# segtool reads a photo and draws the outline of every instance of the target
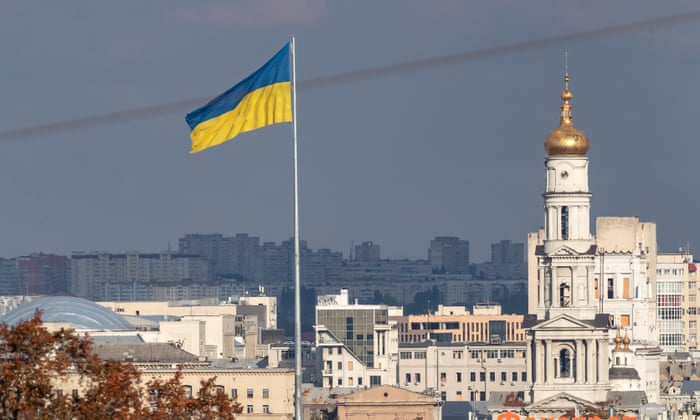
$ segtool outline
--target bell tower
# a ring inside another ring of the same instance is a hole
[[[565,74],[559,125],[547,135],[544,145],[547,156],[545,160],[544,219],[544,241],[538,252],[538,300],[537,311],[538,319],[548,319],[559,314],[566,313],[578,319],[593,319],[596,313],[594,265],[595,253],[594,241],[590,232],[590,208],[591,196],[588,173],[589,163],[587,155],[590,145],[586,134],[574,126],[571,101],[573,95],[569,89],[568,69]]]

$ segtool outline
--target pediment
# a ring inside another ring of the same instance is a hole
[[[581,255],[581,253],[566,245],[563,245],[551,252],[549,254],[550,257],[572,257]]]
[[[543,321],[532,327],[531,330],[537,331],[556,330],[560,331],[563,330],[585,330],[589,331],[592,327],[592,325],[583,321],[577,319],[567,314],[561,314],[551,319]]]
[[[536,411],[563,410],[565,411],[570,409],[573,411],[574,408],[578,406],[589,407],[597,407],[597,404],[592,402],[565,392],[563,392],[550,397],[527,406],[525,410],[529,412]]]

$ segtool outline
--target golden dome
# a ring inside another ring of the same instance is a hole
[[[624,347],[624,351],[628,351],[626,352],[632,351],[629,349],[629,345],[631,342],[631,340],[628,335],[627,330],[625,332],[625,336],[623,340]]]
[[[621,345],[623,340],[620,333],[620,331],[618,328],[617,333],[615,339],[615,347],[613,351],[620,351],[622,350]]]
[[[575,128],[571,111],[572,109],[570,102],[573,96],[568,87],[569,77],[567,73],[565,76],[565,88],[561,95],[563,102],[561,109],[560,123],[558,127],[550,132],[545,139],[544,146],[546,153],[550,156],[570,155],[579,156],[585,156],[589,149],[589,141],[585,133]]]

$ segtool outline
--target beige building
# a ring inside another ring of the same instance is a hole
[[[441,411],[442,405],[435,398],[387,385],[382,385],[365,390],[342,396],[337,399],[337,420],[366,419],[370,418],[377,419],[408,420],[420,419],[425,420],[438,420],[442,418]]]
[[[188,396],[197,395],[201,386],[201,381],[214,377],[217,388],[239,403],[244,411],[235,418],[240,419],[262,418],[277,420],[292,420],[294,411],[294,369],[249,368],[229,362],[200,362],[197,357],[171,345],[163,343],[130,343],[128,344],[96,344],[95,351],[102,359],[133,363],[142,373],[142,385],[153,379],[168,380],[177,372],[178,366],[182,369],[182,384]],[[57,386],[65,393],[79,396],[81,392],[80,378],[76,375],[62,380]]]
[[[429,339],[435,340],[439,342],[458,343],[525,342],[525,333],[522,327],[523,315],[517,314],[505,315],[501,313],[501,306],[496,304],[478,304],[473,307],[473,313],[468,312],[464,307],[439,305],[438,309],[432,314],[410,315],[389,318],[397,323],[399,343],[419,343]]]

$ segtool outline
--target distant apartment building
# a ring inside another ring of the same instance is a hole
[[[0,258],[0,296],[10,296],[19,294],[19,280],[17,266],[17,260],[14,258]]]
[[[208,265],[206,259],[198,255],[192,255],[167,252],[156,254],[134,253],[120,254],[96,253],[73,253],[71,260],[71,291],[74,295],[94,300],[142,300],[146,296],[152,295],[152,286],[168,286],[185,283],[205,283],[208,279]]]
[[[398,341],[395,326],[389,322],[389,308],[385,305],[363,305],[356,303],[350,304],[347,289],[342,289],[339,295],[318,296],[316,311],[316,344],[321,364],[321,384],[323,388],[344,387],[361,387],[395,383]]]
[[[524,243],[513,243],[509,240],[501,240],[500,242],[491,244],[491,262],[495,264],[521,264],[525,262],[524,253]]]
[[[491,244],[491,261],[476,264],[474,272],[475,277],[482,279],[527,279],[527,265],[524,258],[524,243],[513,243],[509,240],[501,240],[500,242]]]
[[[469,273],[469,241],[460,239],[456,237],[439,236],[431,240],[430,246],[428,254],[428,259],[434,271],[436,271],[453,274],[460,274]]]
[[[249,236],[243,232],[231,237],[226,237],[221,234],[188,234],[179,239],[179,252],[183,254],[200,255],[206,258],[210,267],[210,275],[216,277],[239,276],[247,280],[254,281],[259,281],[259,269],[257,265],[260,258],[260,247],[259,238]]]
[[[468,312],[465,307],[454,307],[440,305],[436,311],[430,314],[397,316],[389,318],[397,323],[399,343],[419,343],[431,339],[437,343],[471,343],[496,344],[508,342],[515,343],[525,343],[525,334],[522,327],[523,315],[512,314],[506,315],[501,314],[501,305],[491,304],[478,304],[473,307],[473,313]]]
[[[68,257],[56,255],[39,253],[16,258],[17,268],[18,288],[18,292],[25,295],[49,295],[67,292],[70,266]]]
[[[371,242],[363,242],[360,244],[354,246],[354,254],[351,260],[365,262],[376,262],[380,261],[380,246]]]
[[[179,251],[184,254],[201,255],[209,262],[211,279],[233,278],[260,284],[279,284],[294,283],[294,245],[291,239],[278,244],[271,242],[260,243],[259,238],[242,233],[229,238],[220,234],[188,234],[179,239]],[[306,284],[333,282],[340,279],[343,263],[342,253],[324,249],[314,251],[308,248],[305,241],[300,241],[301,275]]]

